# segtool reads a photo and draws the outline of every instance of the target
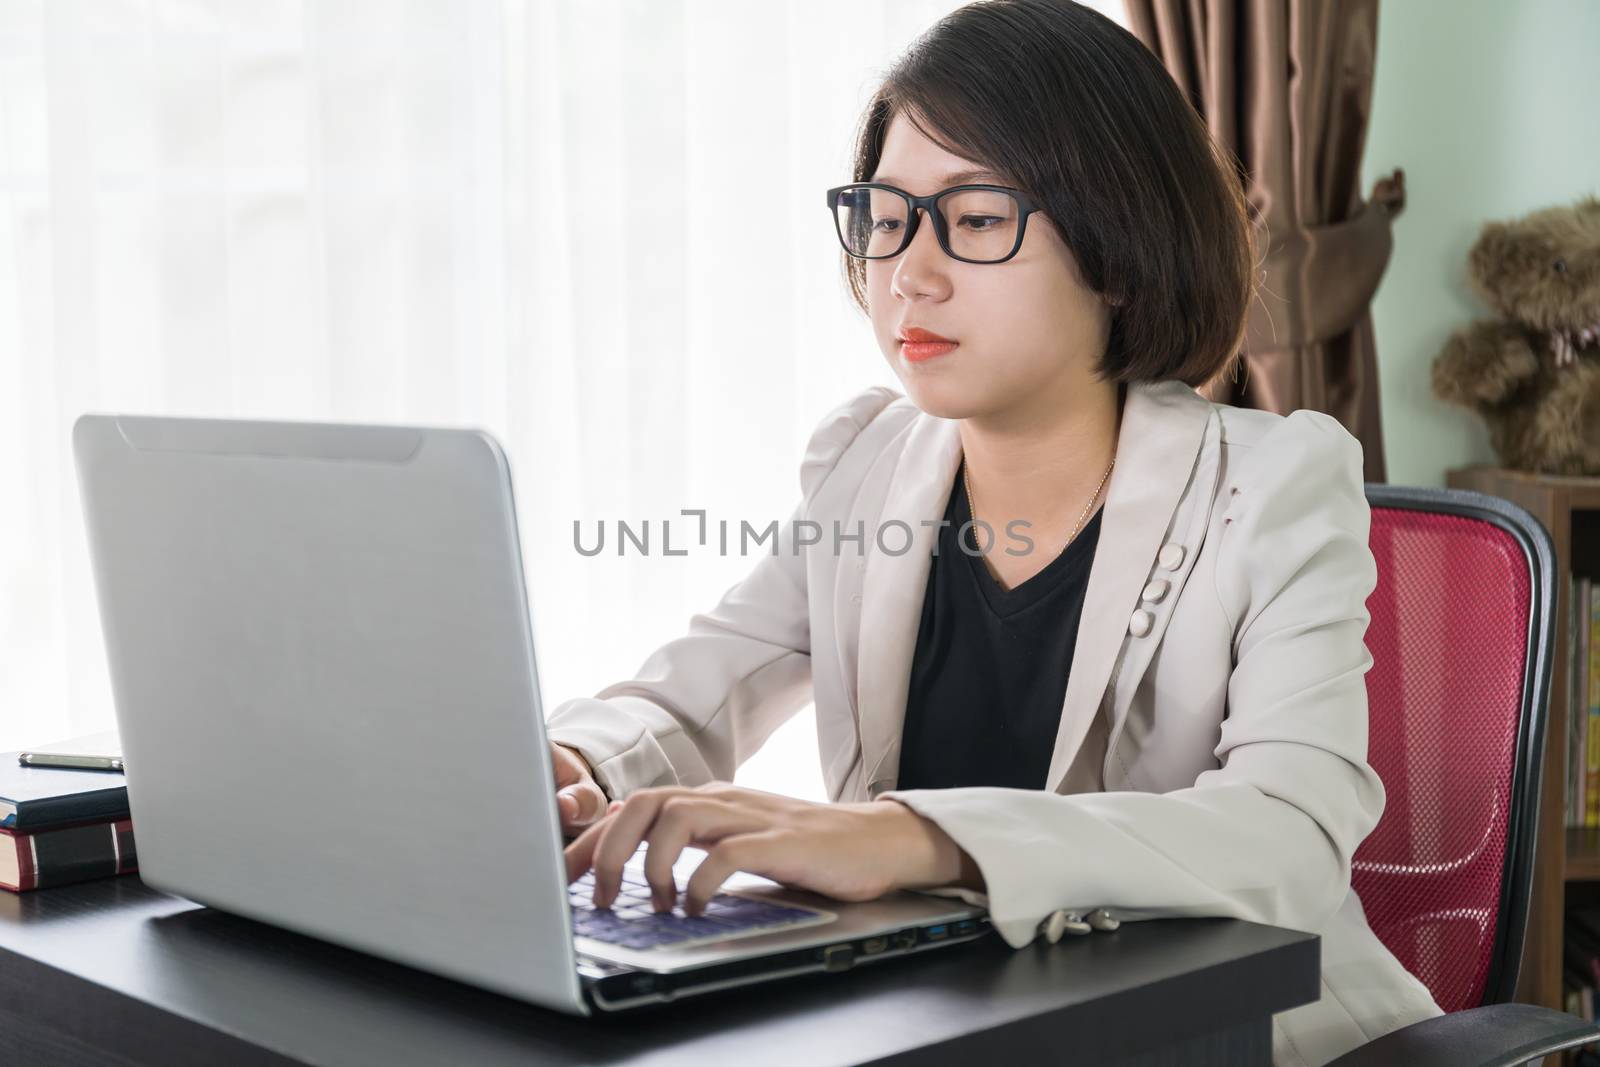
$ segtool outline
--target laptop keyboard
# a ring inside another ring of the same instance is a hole
[[[568,888],[575,935],[634,949],[645,949],[727,937],[759,930],[763,932],[818,920],[817,912],[725,893],[714,894],[702,916],[688,916],[679,909],[658,913],[653,910],[650,888],[642,873],[624,867],[621,889],[611,909],[599,909],[593,906],[593,871],[586,873]]]

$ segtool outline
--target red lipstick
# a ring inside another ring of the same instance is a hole
[[[901,343],[901,353],[908,362],[921,362],[953,351],[959,343],[955,341],[916,326],[904,326],[899,329],[897,336]]]

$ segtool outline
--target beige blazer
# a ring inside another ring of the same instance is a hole
[[[727,780],[789,716],[813,701],[824,780],[834,802],[893,797],[940,825],[981,867],[988,891],[940,890],[986,906],[999,933],[1016,948],[1029,943],[1052,913],[1105,907],[1125,921],[1172,916],[1230,916],[1322,934],[1322,999],[1274,1017],[1274,1063],[1317,1065],[1396,1027],[1440,1013],[1430,995],[1372,935],[1350,881],[1351,855],[1382,814],[1385,789],[1367,762],[1366,599],[1376,583],[1360,444],[1332,417],[1304,409],[1285,416],[1213,403],[1179,381],[1129,385],[1046,788],[894,791],[909,673],[936,533],[962,457],[957,422],[925,414],[896,391],[874,386],[841,405],[816,427],[800,469],[800,501],[746,577],[642,665],[636,677],[558,706],[548,718],[550,738],[582,751],[613,798],[647,785]],[[1106,732],[1101,791],[1063,792],[1069,768],[1097,715]]]

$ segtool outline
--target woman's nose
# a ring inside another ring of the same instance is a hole
[[[910,241],[897,258],[895,269],[895,289],[904,297],[936,287],[943,270],[942,261],[946,256],[939,244],[936,230],[925,208],[917,208],[921,215],[917,228]]]

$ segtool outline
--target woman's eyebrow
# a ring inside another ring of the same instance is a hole
[[[947,174],[941,180],[945,186],[957,185],[981,179],[997,182],[1001,179],[991,171],[982,169],[974,169]],[[904,186],[902,180],[891,177],[878,176],[869,180],[886,184]]]

